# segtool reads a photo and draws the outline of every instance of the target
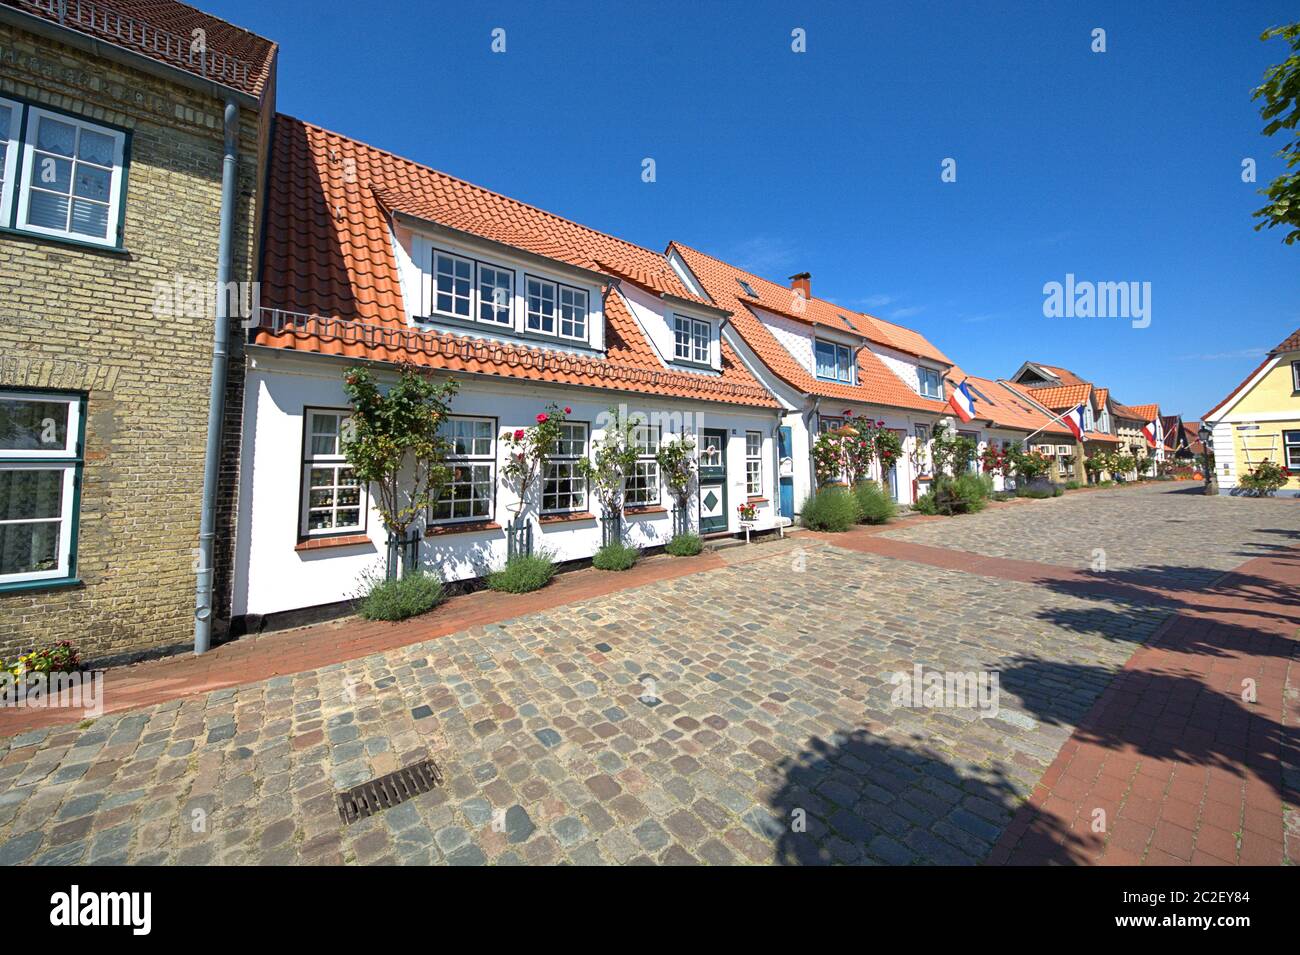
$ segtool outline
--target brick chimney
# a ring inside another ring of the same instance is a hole
[[[790,277],[791,281],[791,289],[797,293],[801,294],[807,300],[811,300],[811,274],[808,272],[801,272]]]

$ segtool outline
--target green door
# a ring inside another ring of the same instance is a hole
[[[700,533],[705,534],[727,530],[728,524],[726,485],[726,450],[727,434],[725,430],[703,429],[699,450],[699,517]]]

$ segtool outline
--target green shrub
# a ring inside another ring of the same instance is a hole
[[[524,593],[537,590],[549,583],[556,571],[554,561],[548,553],[540,552],[532,555],[518,554],[508,559],[504,567],[488,574],[487,585],[492,590],[511,593]]]
[[[19,658],[13,663],[0,663],[0,672],[7,672],[17,677],[29,672],[36,673],[66,673],[79,671],[81,667],[77,648],[69,641],[63,641],[52,646],[35,649]]]
[[[800,516],[804,526],[814,530],[834,532],[842,532],[847,530],[859,521],[859,510],[857,501],[853,495],[845,489],[837,487],[824,488],[807,498],[803,503]]]
[[[1291,474],[1288,470],[1266,458],[1239,479],[1239,485],[1243,493],[1249,496],[1272,496],[1287,483]]]
[[[1053,492],[1045,488],[1035,488],[1025,487],[1017,490],[1016,495],[1019,497],[1037,499],[1042,499],[1054,496]]]
[[[703,550],[703,540],[695,533],[682,533],[674,536],[665,546],[665,551],[672,556],[681,557],[688,557],[697,555]]]
[[[637,548],[616,542],[601,547],[592,558],[592,565],[598,569],[612,571],[621,571],[629,569],[637,562],[640,552]]]
[[[935,515],[939,513],[937,502],[933,491],[931,490],[919,496],[913,506],[913,510],[921,514],[930,515]]]
[[[1080,489],[1082,485],[1079,481],[1075,480],[1071,480],[1066,482],[1065,487],[1068,490],[1076,490]]]
[[[872,481],[861,482],[854,488],[853,493],[859,512],[859,521],[871,524],[883,524],[895,516],[897,509],[895,503],[880,485]]]
[[[395,581],[380,579],[372,582],[367,592],[360,598],[357,609],[359,615],[368,620],[400,621],[431,610],[445,599],[442,583],[437,577],[423,572],[410,572]]]

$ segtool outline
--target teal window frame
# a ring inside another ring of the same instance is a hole
[[[40,469],[59,469],[70,473],[63,486],[71,498],[65,517],[60,517],[61,528],[66,531],[67,549],[66,565],[57,576],[21,579],[11,579],[19,575],[0,576],[0,593],[60,588],[80,584],[77,571],[80,506],[85,458],[85,435],[88,397],[85,393],[35,388],[0,388],[0,398],[37,401],[46,400],[75,403],[75,438],[58,453],[42,454],[12,449],[0,449],[0,471]]]
[[[853,349],[849,346],[825,339],[817,338],[814,341],[814,363],[816,377],[820,380],[849,384],[853,384]]]
[[[918,391],[921,396],[939,400],[943,400],[943,376],[941,372],[924,366],[918,366]],[[934,389],[927,389],[927,382],[933,380]]]

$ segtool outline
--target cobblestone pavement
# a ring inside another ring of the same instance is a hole
[[[341,664],[102,718],[88,726],[39,730],[0,741],[0,864],[121,863],[789,863],[973,863],[985,857],[1113,673],[1171,612],[1167,607],[1132,605],[1119,612],[1105,601],[792,539],[727,552],[727,567],[592,599]],[[894,704],[891,676],[918,666],[935,671],[999,671],[1001,692],[996,713],[971,707],[911,708]],[[438,789],[348,826],[339,819],[333,792],[431,756],[445,777]],[[1259,531],[1230,500],[1233,520],[1221,521],[1192,503],[1202,519],[1183,525],[1188,553],[1254,547]],[[1105,512],[1130,513],[1130,500],[1116,496],[1086,495],[1121,550],[1125,525],[1144,536],[1151,528]],[[1035,533],[1051,534],[1056,506],[1036,508]]]
[[[1028,560],[1088,570],[1104,551],[1105,569],[1111,573],[1141,572],[1149,582],[1202,586],[1249,559],[1300,545],[1300,506],[1292,499],[1250,499],[1200,494],[1200,484],[1153,482],[1147,486],[1070,494],[1055,499],[1027,501],[950,521],[914,525],[885,532],[885,536],[914,543],[953,548],[987,556]]]

